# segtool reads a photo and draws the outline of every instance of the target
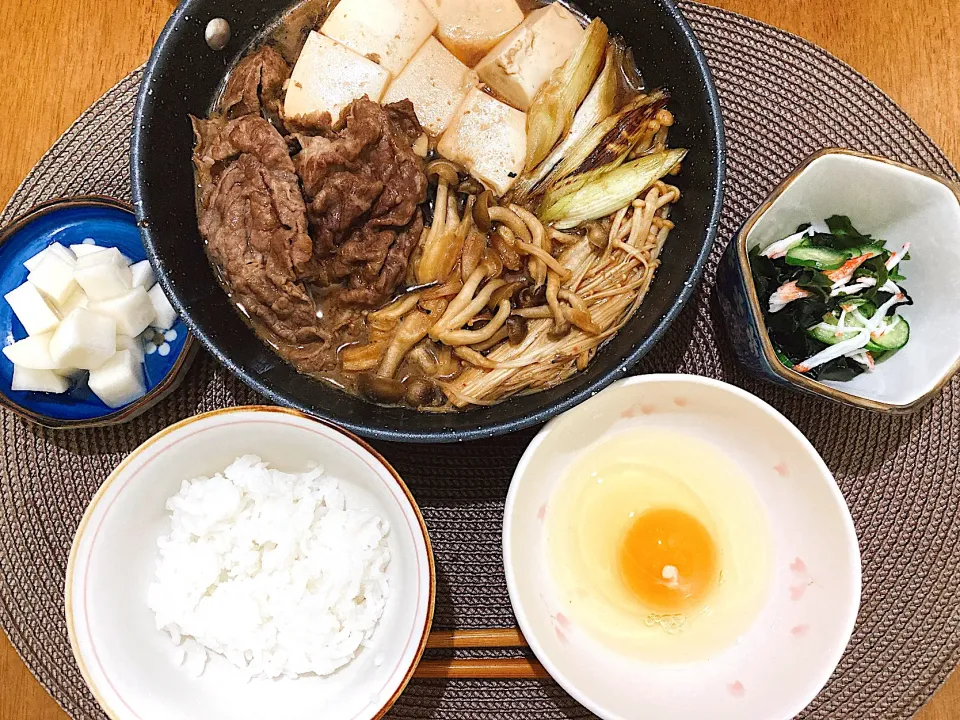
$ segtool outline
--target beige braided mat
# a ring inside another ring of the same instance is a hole
[[[728,139],[728,183],[720,237],[701,287],[677,322],[642,364],[641,371],[698,373],[740,384],[778,407],[812,440],[836,475],[853,514],[861,544],[864,569],[863,602],[854,637],[830,683],[803,715],[812,718],[907,718],[929,698],[960,659],[960,479],[960,379],[920,414],[904,419],[871,415],[788,393],[745,377],[734,364],[724,337],[718,337],[719,317],[712,291],[719,254],[742,221],[803,157],[822,146],[837,145],[883,155],[956,179],[958,174],[928,137],[876,87],[831,55],[794,36],[733,14],[687,2],[682,6],[706,51],[720,91]],[[104,718],[84,684],[71,655],[62,608],[63,581],[73,533],[90,497],[119,460],[156,431],[188,415],[221,407],[258,402],[258,397],[203,354],[180,389],[146,415],[120,427],[67,432],[45,431],[3,412],[0,463],[0,623],[35,676],[74,718]],[[411,487],[421,505],[434,542],[439,576],[436,621],[438,627],[488,627],[514,624],[501,565],[500,530],[503,503],[511,472],[532,433],[452,447],[380,445]],[[0,221],[6,222],[43,199],[81,193],[100,193],[129,198],[128,156],[131,118],[141,73],[133,73],[93,105],[38,163],[11,200]],[[397,718],[528,718],[566,720],[591,716],[553,683],[546,681],[414,681],[390,714]]]

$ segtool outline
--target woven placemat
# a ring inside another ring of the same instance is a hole
[[[712,292],[719,253],[743,220],[804,156],[824,146],[843,146],[887,156],[957,180],[957,173],[929,138],[875,86],[826,52],[794,36],[734,14],[687,2],[683,9],[705,48],[719,88],[728,137],[728,183],[719,241],[701,287],[675,325],[642,364],[641,371],[682,372],[713,376],[746,387],[784,412],[811,439],[835,473],[855,519],[864,565],[862,607],[853,639],[829,684],[803,715],[812,718],[908,718],[930,696],[960,660],[960,480],[960,379],[921,413],[908,418],[881,417],[794,395],[744,377],[717,332],[719,311]],[[62,592],[71,538],[88,501],[119,460],[159,429],[197,412],[259,401],[257,396],[203,354],[180,389],[145,416],[120,427],[55,433],[26,424],[6,411],[0,417],[0,623],[34,675],[74,718],[105,718],[83,683],[71,654],[62,608]],[[532,432],[458,446],[379,446],[408,482],[421,505],[433,539],[438,575],[437,627],[482,627],[514,624],[501,565],[500,530],[503,502],[511,473]],[[128,150],[133,109],[141,73],[134,72],[93,105],[38,163],[12,198],[0,221],[5,222],[43,199],[81,193],[100,193],[129,198]],[[397,718],[527,718],[565,720],[592,716],[550,681],[414,681],[390,714]]]

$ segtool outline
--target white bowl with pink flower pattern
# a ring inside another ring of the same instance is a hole
[[[543,666],[572,696],[597,715],[608,720],[780,720],[794,717],[816,697],[838,664],[853,631],[861,595],[860,554],[852,518],[833,476],[813,446],[793,424],[765,402],[737,387],[706,378],[680,375],[648,375],[623,380],[546,425],[528,448],[515,473],[506,504],[503,541],[507,582],[513,607],[523,633]],[[548,560],[545,512],[568,467],[586,449],[614,434],[640,427],[667,428],[690,434],[717,447],[738,466],[769,517],[772,534],[773,577],[764,604],[754,620],[733,644],[703,660],[681,663],[641,661],[607,648],[563,612]]]

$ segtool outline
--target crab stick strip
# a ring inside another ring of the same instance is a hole
[[[893,253],[887,260],[885,264],[888,271],[893,270],[900,262],[910,249],[910,243],[908,242],[903,245],[901,249]]]
[[[780,286],[771,296],[769,300],[769,310],[772,314],[783,309],[786,305],[795,300],[805,298],[811,295],[809,291],[799,288],[796,281],[789,281]]]

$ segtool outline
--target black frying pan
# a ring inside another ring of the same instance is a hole
[[[684,194],[670,218],[676,222],[654,282],[641,310],[599,353],[587,369],[557,388],[467,412],[432,414],[399,407],[381,408],[303,375],[280,359],[245,323],[215,279],[197,227],[191,157],[193,138],[187,114],[204,115],[228,70],[249,45],[292,6],[291,0],[185,0],[176,10],[161,35],[148,62],[135,113],[132,158],[133,197],[147,252],[169,297],[196,336],[214,356],[256,390],[276,402],[340,424],[364,436],[407,442],[444,442],[494,436],[542,422],[575,405],[622,376],[653,346],[676,317],[699,279],[718,228],[724,173],[724,142],[718,97],[700,46],[671,0],[584,0],[578,4],[585,13],[602,17],[613,34],[621,34],[632,48],[649,87],[664,86],[674,93],[669,107],[678,120],[671,130],[671,145],[691,149],[678,182]],[[224,50],[211,50],[204,38],[208,21],[222,17],[229,22],[233,36]]]

